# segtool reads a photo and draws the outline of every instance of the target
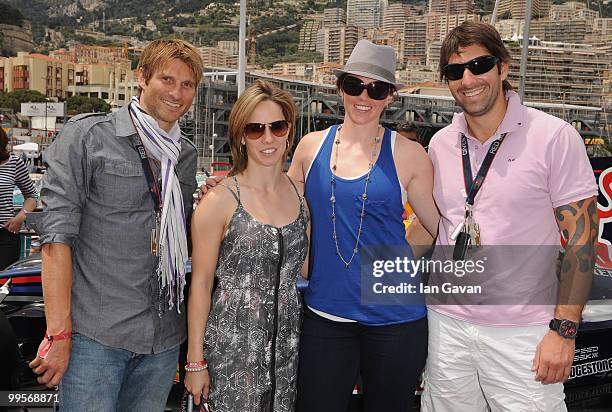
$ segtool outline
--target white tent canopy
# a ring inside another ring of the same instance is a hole
[[[29,142],[14,146],[13,146],[12,150],[15,152],[38,152],[39,148],[39,144],[32,142]]]

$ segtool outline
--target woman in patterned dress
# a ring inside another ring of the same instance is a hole
[[[203,396],[213,412],[259,411],[291,411],[295,410],[298,343],[301,324],[301,303],[296,284],[297,275],[306,272],[305,264],[308,248],[306,204],[303,199],[303,186],[298,187],[282,170],[294,136],[295,105],[288,93],[259,80],[243,93],[234,106],[229,119],[230,142],[234,163],[228,179],[210,191],[197,207],[192,220],[193,267],[188,306],[188,362],[201,362],[206,355],[208,369],[187,372],[185,386],[198,403]],[[216,276],[218,283],[213,292],[213,281]]]

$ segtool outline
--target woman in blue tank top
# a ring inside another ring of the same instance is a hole
[[[360,373],[363,381],[365,411],[406,411],[413,402],[415,388],[425,361],[427,346],[426,310],[423,297],[417,293],[409,294],[386,293],[383,287],[399,277],[381,273],[385,263],[393,262],[398,257],[413,260],[412,251],[406,240],[402,216],[404,202],[408,199],[423,226],[435,237],[439,216],[432,197],[433,169],[425,151],[419,144],[403,138],[395,139],[395,133],[379,125],[381,115],[397,88],[394,75],[396,62],[394,49],[360,40],[351,54],[343,70],[337,70],[337,85],[346,113],[342,124],[305,136],[296,148],[289,174],[295,180],[305,182],[305,193],[312,216],[311,268],[308,287],[305,293],[306,310],[301,335],[298,380],[298,411],[337,412],[347,410],[353,387]],[[418,286],[418,276],[405,278]],[[369,266],[368,259],[378,260]]]

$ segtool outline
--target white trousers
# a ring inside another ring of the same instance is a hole
[[[424,376],[424,391],[421,400],[421,412],[479,412],[483,411],[504,412],[566,412],[564,388],[562,383],[545,385],[535,380],[536,374],[531,369],[536,347],[549,329],[547,325],[512,327],[499,327],[483,326],[455,319],[429,310],[428,314],[429,330],[428,355]]]

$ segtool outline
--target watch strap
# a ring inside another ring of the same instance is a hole
[[[553,318],[549,323],[549,328],[552,330],[557,332],[561,337],[569,339],[575,339],[577,335],[578,329],[578,323],[567,319],[561,319]],[[568,328],[565,326],[568,325],[571,332],[568,333]]]

